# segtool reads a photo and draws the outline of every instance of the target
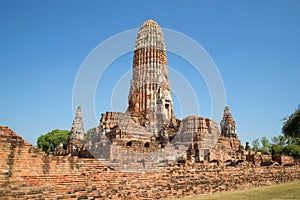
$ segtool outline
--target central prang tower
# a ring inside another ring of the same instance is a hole
[[[163,33],[159,25],[154,20],[148,20],[140,27],[136,41],[134,52],[133,65],[133,76],[130,85],[130,92],[128,97],[129,105],[127,111],[135,122],[143,126],[149,126],[154,129],[160,128],[164,125],[171,123],[174,118],[172,95],[170,84],[168,77],[168,71],[166,49]]]
[[[241,155],[237,153],[240,148],[240,142],[236,136],[235,127],[235,123],[230,113],[228,107],[225,111],[222,123],[222,133],[221,135],[217,124],[210,119],[197,116],[189,116],[180,120],[174,115],[171,86],[168,76],[168,66],[166,48],[164,37],[161,27],[154,20],[148,20],[141,25],[137,36],[134,51],[132,77],[128,99],[128,107],[125,113],[121,112],[107,112],[102,115],[99,126],[95,131],[94,138],[90,143],[96,143],[97,148],[94,149],[95,154],[113,161],[117,165],[131,169],[147,169],[155,166],[158,167],[167,160],[175,161],[179,158],[183,158],[195,162],[206,160],[227,160],[232,157],[236,158]]]

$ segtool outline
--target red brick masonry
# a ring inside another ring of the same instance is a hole
[[[143,174],[129,173],[124,173],[116,171],[101,164],[98,160],[89,158],[80,158],[73,156],[48,156],[36,148],[26,142],[19,136],[7,127],[0,126],[0,199],[99,199],[146,199],[175,198],[199,194],[203,194],[240,189],[291,181],[296,180],[300,180],[300,168],[299,164],[284,167],[282,166],[274,165],[259,167],[245,161],[228,167],[224,164],[211,163],[203,164],[198,163],[194,164],[187,164],[180,166],[176,165],[170,166],[162,171]]]

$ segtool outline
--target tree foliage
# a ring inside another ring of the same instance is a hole
[[[285,136],[290,136],[294,138],[300,138],[300,106],[298,106],[298,107],[295,111],[295,112],[291,114],[291,115],[284,119],[283,127],[282,128],[282,132],[283,132]]]
[[[273,155],[271,156],[280,155],[288,155],[292,156],[296,158],[300,158],[300,146],[296,144],[299,144],[299,138],[295,138],[288,136],[280,135],[272,138],[272,143],[269,143],[269,140],[265,137],[260,138],[262,139],[256,139],[252,141],[252,150],[256,152],[262,152],[263,154],[267,153],[271,153]]]
[[[300,138],[288,136],[282,135],[278,135],[280,136],[274,136],[272,139],[272,144],[277,144],[283,146],[292,144],[299,145],[300,145]]]
[[[281,145],[282,146],[286,144],[287,137],[284,135],[280,135],[278,136],[274,136],[271,140],[273,144]]]
[[[288,145],[285,147],[283,149],[284,154],[295,157],[296,158],[300,158],[300,146],[292,144],[290,145]]]
[[[38,137],[37,144],[38,148],[39,148],[48,153],[54,151],[61,143],[65,146],[66,146],[70,137],[70,131],[66,130],[62,130],[57,129],[53,130],[52,131]]]
[[[269,153],[270,152],[271,144],[270,144],[268,139],[266,137],[262,137],[261,140],[262,147],[261,147],[260,151],[264,154]]]
[[[300,158],[300,105],[299,105],[295,112],[288,117],[284,119],[284,121],[282,129],[283,135],[275,136],[271,139],[271,143],[269,143],[269,141],[266,137],[262,137],[260,140],[256,139],[252,141],[252,150],[257,152],[259,151],[263,153],[269,153],[271,152],[273,156],[276,155],[289,155],[298,158]]]
[[[260,145],[259,139],[256,139],[252,141],[252,150],[256,152],[258,152],[260,149],[261,148]]]
[[[271,148],[271,144],[270,144],[268,139],[265,137],[260,138],[262,139],[256,139],[252,141],[252,151],[259,152],[263,152],[261,153],[266,154],[270,152]]]
[[[271,153],[273,156],[278,155],[282,155],[283,154],[283,150],[284,146],[282,145],[276,144],[272,144],[271,147]]]

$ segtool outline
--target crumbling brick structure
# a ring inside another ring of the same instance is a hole
[[[188,160],[194,163],[202,161],[218,160],[222,161],[234,159],[241,159],[243,153],[241,145],[236,132],[236,125],[230,112],[229,107],[225,108],[224,115],[221,125],[221,134],[217,124],[210,119],[197,116],[190,116],[180,120],[174,115],[171,86],[168,76],[168,65],[166,47],[162,30],[158,24],[152,20],[147,20],[140,28],[137,37],[134,51],[133,64],[133,72],[128,99],[128,108],[125,113],[115,112],[107,112],[102,115],[99,126],[95,130],[91,139],[84,142],[93,155],[99,156],[108,160],[128,166],[135,162],[140,164],[135,168],[145,168],[144,160],[148,160],[146,155],[141,156],[139,153],[153,152],[156,156],[152,163],[159,163],[169,161],[174,161],[180,159]],[[128,161],[127,153],[138,159]],[[98,152],[106,152],[105,156]]]
[[[142,174],[126,172],[121,172],[104,165],[98,160],[94,158],[80,158],[71,155],[63,156],[59,156],[47,155],[43,152],[25,141],[18,135],[7,127],[0,126],[0,199],[114,199],[170,199],[202,194],[208,194],[218,192],[242,189],[296,180],[300,180],[300,165],[282,166],[277,165],[263,166],[256,166],[248,161],[230,163],[213,162],[172,164],[162,170]]]
[[[174,198],[253,187],[263,185],[291,181],[300,179],[300,164],[290,164],[293,160],[287,157],[281,157],[279,161],[281,165],[274,163],[268,155],[252,154],[249,148],[245,151],[238,138],[236,131],[236,125],[228,107],[225,108],[220,133],[217,123],[210,119],[197,116],[190,116],[184,119],[180,120],[174,116],[171,88],[168,76],[166,49],[162,30],[156,22],[149,20],[142,25],[139,31],[136,42],[133,61],[133,76],[130,86],[128,109],[125,113],[109,112],[103,113],[99,126],[95,128],[90,138],[84,139],[84,132],[80,106],[72,124],[70,141],[67,150],[60,150],[48,155],[25,141],[18,135],[7,127],[0,125],[0,196],[6,199],[159,199]]]

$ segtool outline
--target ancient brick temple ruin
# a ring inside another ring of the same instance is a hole
[[[84,128],[84,126],[82,116],[81,108],[82,107],[78,106],[76,112],[75,117],[72,124],[70,132],[70,137],[68,141],[68,144],[66,149],[64,149],[62,143],[61,144],[52,154],[55,156],[62,156],[69,155],[81,157],[93,157],[89,152],[84,146],[83,142],[85,133]]]
[[[109,112],[102,114],[99,126],[93,129],[91,136],[84,139],[84,132],[81,108],[78,107],[71,129],[71,135],[67,149],[58,149],[49,155],[25,141],[21,137],[6,126],[0,126],[0,199],[170,199],[200,194],[205,194],[253,187],[291,181],[300,179],[300,163],[295,163],[292,157],[282,156],[273,161],[271,156],[252,152],[247,144],[245,150],[237,136],[236,125],[228,107],[225,108],[219,129],[218,124],[210,119],[197,116],[190,116],[180,120],[174,115],[170,81],[168,75],[166,48],[162,31],[159,25],[152,20],[148,20],[141,27],[138,34],[134,51],[133,66],[133,72],[128,99],[128,109],[125,113]]]
[[[235,128],[235,124],[228,107],[225,108],[224,115],[221,125],[221,135],[217,124],[210,119],[196,116],[191,116],[181,120],[174,115],[171,86],[168,76],[168,64],[165,41],[162,30],[158,24],[152,20],[148,20],[141,27],[138,32],[134,51],[133,64],[133,72],[128,99],[128,108],[125,113],[113,112],[108,112],[102,115],[99,127],[96,128],[92,138],[86,142],[87,148],[96,157],[112,161],[114,166],[120,169],[126,167],[127,170],[135,170],[139,171],[142,169],[149,170],[154,169],[158,166],[164,166],[162,163],[166,165],[171,161],[184,160],[194,162],[217,160],[222,161],[240,159],[243,157],[245,152],[237,136]]]

